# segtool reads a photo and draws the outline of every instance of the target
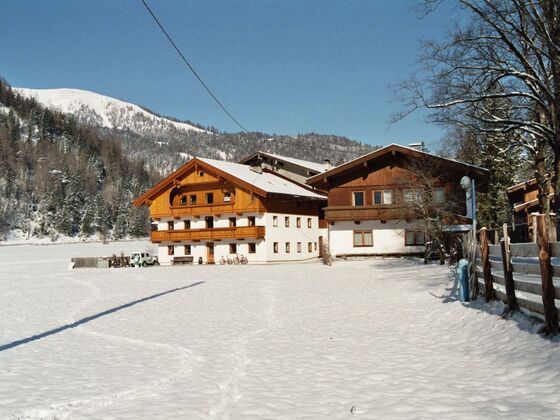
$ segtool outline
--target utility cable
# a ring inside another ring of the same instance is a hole
[[[241,128],[243,132],[248,133],[248,130],[230,113],[219,99],[215,95],[202,79],[193,67],[188,61],[183,54],[159,20],[149,6],[145,0],[140,0],[154,20],[171,44],[187,67],[194,75],[213,99],[226,114]]]

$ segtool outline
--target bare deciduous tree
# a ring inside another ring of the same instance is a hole
[[[480,132],[500,134],[502,139],[498,142],[500,154],[512,153],[516,148],[523,148],[534,161],[534,168],[539,182],[541,203],[546,211],[545,198],[547,194],[546,164],[547,153],[553,156],[553,169],[552,184],[554,188],[556,210],[560,208],[560,1],[551,0],[457,0],[471,18],[467,25],[458,25],[443,43],[430,42],[426,44],[421,59],[423,71],[422,76],[401,85],[408,108],[395,118],[400,118],[418,108],[433,109],[432,120],[438,123],[467,126]],[[441,1],[427,0],[423,3],[427,11],[438,5]]]

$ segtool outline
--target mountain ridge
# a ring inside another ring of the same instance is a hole
[[[86,90],[69,88],[45,89],[13,88],[15,92],[27,98],[33,98],[42,105],[73,116],[80,123],[98,127],[101,131],[117,138],[122,142],[124,150],[131,157],[143,160],[149,170],[158,170],[162,176],[172,171],[184,163],[186,158],[196,156],[233,161],[237,161],[259,150],[320,163],[326,158],[335,164],[352,159],[373,150],[374,147],[340,136],[310,133],[293,136],[254,132],[248,133],[228,133],[213,129],[204,129],[195,123],[187,123],[172,117],[165,117],[152,110],[145,107]]]

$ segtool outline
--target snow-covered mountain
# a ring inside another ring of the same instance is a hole
[[[13,88],[14,91],[25,97],[33,98],[46,107],[57,109],[64,113],[73,115],[81,122],[110,129],[127,130],[141,135],[154,134],[160,137],[170,130],[176,131],[205,132],[205,130],[186,123],[173,121],[153,114],[137,105],[85,90],[63,88],[59,89],[41,89]]]
[[[290,157],[295,157],[306,160],[320,162],[327,158],[335,164],[350,160],[371,150],[370,146],[340,136],[311,133],[296,136],[276,135],[255,132],[247,133],[226,133],[212,130],[208,131],[195,125],[160,116],[155,112],[150,112],[140,106],[96,93],[77,89],[43,89],[11,88],[17,93],[26,98],[34,98],[41,105],[73,116],[78,122],[99,127],[101,132],[119,140],[125,153],[131,158],[142,160],[148,169],[160,172],[162,176],[177,168],[193,156],[232,161],[237,161],[259,150]]]

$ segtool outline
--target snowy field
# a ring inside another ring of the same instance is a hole
[[[0,247],[0,418],[93,419],[209,419],[482,418],[560,418],[560,344],[540,338],[527,320],[504,320],[475,302],[475,308],[464,307],[454,297],[448,268],[395,259],[336,263],[332,268],[313,263],[304,265],[156,267],[141,269],[67,269],[70,256],[106,255],[145,249],[148,243],[127,243]]]

